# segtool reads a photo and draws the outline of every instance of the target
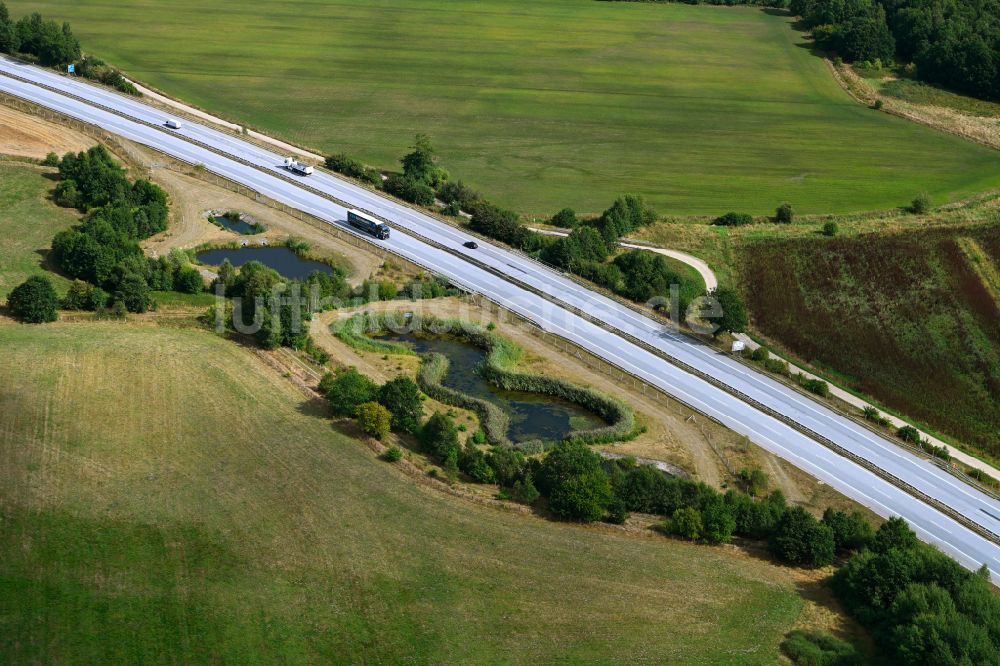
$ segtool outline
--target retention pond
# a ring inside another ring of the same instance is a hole
[[[227,258],[235,268],[241,266],[251,261],[257,261],[273,269],[284,277],[291,279],[304,279],[314,271],[318,270],[328,274],[334,274],[334,269],[329,265],[318,261],[302,258],[286,247],[243,247],[245,248],[208,250],[197,253],[197,260],[203,264],[214,266],[221,265]]]
[[[449,368],[442,382],[444,386],[471,396],[489,401],[497,405],[510,416],[509,440],[516,443],[538,440],[555,441],[563,439],[573,431],[593,429],[607,425],[601,418],[584,408],[571,402],[550,396],[527,392],[506,391],[486,382],[476,370],[485,357],[485,352],[474,345],[447,337],[429,337],[410,334],[389,334],[375,337],[380,340],[405,344],[419,354],[438,353],[449,359]]]

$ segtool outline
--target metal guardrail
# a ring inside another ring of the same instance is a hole
[[[960,513],[871,462],[723,382],[669,355],[628,333],[610,325],[575,307],[563,302],[531,285],[462,253],[462,259],[569,311],[600,327],[625,339],[660,358],[724,391],[801,433],[873,473],[940,511],[981,536],[1000,545],[1000,535],[969,519]],[[88,101],[78,96],[4,72],[2,75],[44,89],[171,135],[158,125],[137,119],[110,107]],[[315,195],[348,208],[355,207],[348,203],[279,172],[264,172],[291,183]],[[186,141],[214,153],[258,170],[264,171],[259,165],[185,136]],[[456,250],[388,220],[383,220],[392,227],[413,235],[426,244],[459,257]],[[646,380],[616,363],[604,359],[609,364],[639,381],[648,384]],[[694,411],[702,414],[725,427],[721,422],[698,409],[680,397],[668,394]],[[411,263],[416,262],[382,246],[381,249]],[[9,93],[4,93],[36,106],[45,106]],[[251,189],[220,174],[214,175],[247,189]],[[644,316],[649,316],[633,304],[624,304]],[[469,285],[462,285],[467,291],[479,293],[477,289]],[[505,306],[482,294],[497,306],[509,311]],[[360,209],[378,219],[384,218],[364,209]],[[354,236],[372,242],[360,234],[349,232]],[[425,266],[429,270],[433,271],[435,267]]]

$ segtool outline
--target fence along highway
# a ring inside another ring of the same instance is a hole
[[[963,517],[986,533],[1000,533],[1000,506],[992,498],[821,404],[681,334],[663,329],[662,325],[522,255],[492,243],[480,242],[478,250],[467,250],[461,244],[470,238],[459,230],[418,211],[326,173],[318,172],[307,178],[290,176],[283,166],[283,156],[229,134],[188,121],[178,130],[164,128],[165,113],[136,100],[42,69],[4,59],[0,61],[0,91],[132,140],[188,163],[204,165],[207,170],[346,230],[346,207],[354,207],[390,222],[396,228],[388,240],[360,236],[447,278],[468,291],[479,294],[579,346],[713,418],[883,516],[900,515],[909,521],[922,539],[937,545],[971,569],[987,563],[995,580],[1000,580],[1000,545],[859,464],[833,451],[805,433],[811,432]]]

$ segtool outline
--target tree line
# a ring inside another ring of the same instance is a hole
[[[786,8],[801,18],[805,27],[811,30],[818,44],[847,61],[894,62],[904,66],[911,76],[983,99],[1000,101],[1000,0],[683,0],[689,4],[752,5]]]
[[[994,100],[1000,99],[1000,0],[791,0],[790,9],[801,17],[820,43],[850,61],[879,59],[911,65],[916,77],[980,98]]]
[[[69,23],[64,21],[61,25],[51,20],[45,21],[37,11],[14,22],[11,18],[5,3],[0,2],[0,52],[10,54],[18,54],[30,56],[41,64],[49,66],[71,63],[80,57],[81,51],[79,42],[73,34]]]
[[[864,61],[900,64],[913,77],[982,99],[1000,101],[1000,0],[679,0],[688,4],[737,5],[766,6],[787,9],[801,18],[805,27],[811,30],[818,44],[849,62]]]
[[[36,12],[14,23],[5,4],[0,0],[0,52],[28,58],[47,66],[61,66],[73,63],[77,75],[103,83],[129,95],[140,96],[138,89],[117,70],[99,59],[91,56],[81,57],[81,46],[73,34],[69,23],[65,22],[60,25],[51,20],[46,21]]]

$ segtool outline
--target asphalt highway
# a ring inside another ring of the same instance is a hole
[[[387,242],[358,233],[361,238],[380,245],[538,324],[543,329],[568,340],[715,419],[881,515],[905,517],[924,540],[935,544],[971,569],[988,564],[995,582],[1000,581],[1000,547],[927,503],[727,391],[667,361],[664,355],[707,375],[871,463],[992,532],[1000,534],[1000,502],[819,403],[738,362],[615,301],[587,289],[575,281],[520,254],[492,243],[479,241],[479,249],[469,250],[461,244],[470,238],[459,229],[322,171],[308,177],[294,177],[282,167],[283,156],[221,131],[185,120],[180,131],[165,128],[166,112],[139,101],[47,70],[0,58],[0,90],[149,147],[242,184],[266,196],[345,229],[346,208],[310,190],[315,190],[390,221],[395,229]]]

